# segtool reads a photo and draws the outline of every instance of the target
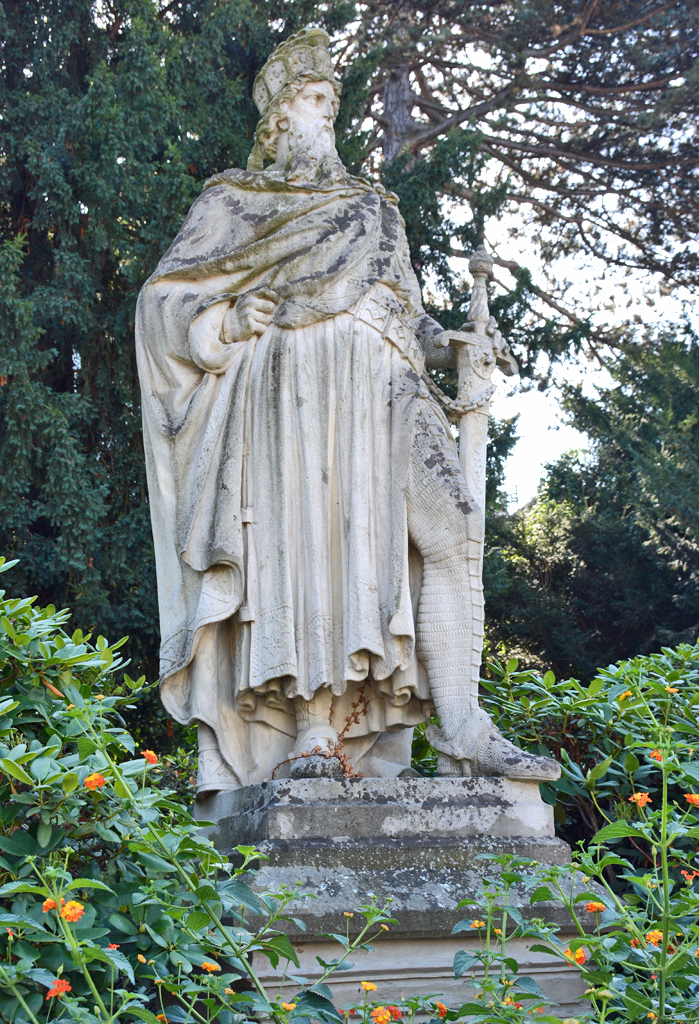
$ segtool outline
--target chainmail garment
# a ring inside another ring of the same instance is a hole
[[[445,737],[453,738],[461,721],[478,708],[478,685],[483,637],[483,597],[480,573],[482,517],[475,501],[468,492],[455,450],[446,435],[437,413],[428,401],[421,401],[414,428],[408,478],[407,506],[410,538],[422,555],[424,566],[416,635],[419,653],[427,668],[431,691]]]

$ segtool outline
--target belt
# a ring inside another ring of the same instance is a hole
[[[393,302],[388,295],[385,302],[373,296],[363,298],[352,313],[356,319],[377,331],[383,339],[387,340],[397,348],[409,361],[420,375],[424,368],[424,353],[407,321],[401,315],[403,308],[396,298]]]

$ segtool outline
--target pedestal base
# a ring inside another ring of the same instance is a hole
[[[457,1006],[469,999],[467,981],[453,979],[453,954],[479,943],[473,932],[451,937],[452,929],[470,910],[455,908],[462,897],[478,897],[483,874],[496,875],[498,866],[478,855],[510,853],[544,863],[568,863],[571,850],[554,836],[552,808],[542,802],[537,784],[492,778],[470,779],[410,779],[282,780],[217,795],[198,802],[194,810],[199,819],[216,822],[206,830],[219,849],[232,854],[236,845],[256,845],[267,857],[252,885],[258,892],[301,883],[302,891],[316,895],[294,905],[293,914],[307,923],[306,933],[290,925],[289,934],[301,962],[300,973],[313,981],[320,976],[316,955],[327,961],[338,955],[339,947],[325,936],[347,930],[345,915],[376,896],[378,903],[391,896],[391,913],[399,923],[377,940],[375,952],[354,955],[354,968],[334,975],[331,984],[339,1006],[361,997],[360,981],[371,980],[378,986],[377,999],[398,1004],[402,995],[441,994],[448,1005]],[[578,969],[529,950],[525,940],[512,940],[509,948],[524,973],[536,979],[546,994],[560,1004],[560,1015],[574,1015],[582,989]],[[514,891],[512,901],[526,917],[544,916],[572,934],[571,923],[559,908],[538,903],[533,911],[524,892]],[[280,976],[263,961],[256,965],[266,983],[279,985]],[[298,988],[286,983],[283,993],[290,998]],[[363,919],[356,913],[350,934]]]

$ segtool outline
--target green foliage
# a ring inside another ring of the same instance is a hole
[[[590,680],[599,664],[694,640],[699,634],[699,430],[696,411],[699,406],[699,343],[690,331],[646,337],[642,343],[629,343],[619,357],[607,364],[614,385],[600,389],[593,401],[578,388],[567,387],[564,400],[572,424],[590,437],[590,453],[569,453],[549,468],[535,500],[513,516],[491,514],[487,526],[487,549],[484,569],[490,649],[508,651],[532,667],[550,666],[556,673]]]
[[[562,763],[562,776],[559,782],[541,785],[543,797],[554,807],[560,833],[574,846],[578,840],[591,841],[606,820],[632,818],[635,812],[628,799],[641,788],[657,803],[662,779],[661,765],[649,754],[660,746],[650,727],[661,721],[679,753],[696,747],[699,734],[699,644],[685,645],[625,661],[600,671],[588,686],[573,679],[558,681],[550,670],[542,677],[531,671],[519,671],[516,658],[504,664],[493,658],[487,665],[487,678],[482,680],[483,703],[508,738],[530,751],[554,756]],[[632,843],[624,852],[630,858],[646,859]],[[682,804],[682,792],[671,787],[671,799]],[[696,770],[690,761],[683,770],[690,777]],[[633,752],[642,749],[642,757]]]
[[[359,909],[366,919],[355,938],[341,938],[341,954],[323,966],[320,979],[313,987],[301,980],[294,1014],[264,989],[252,965],[251,950],[277,967],[281,959],[298,968],[298,958],[284,930],[291,903],[303,895],[295,890],[254,894],[246,879],[260,855],[253,848],[239,847],[237,867],[216,851],[175,792],[163,783],[174,770],[149,749],[138,752],[120,714],[144,693],[144,680],[116,682],[115,674],[123,668],[116,645],[63,629],[69,613],[34,607],[33,599],[10,599],[0,592],[0,676],[3,686],[0,702],[0,975],[0,1012],[4,1020],[40,1024],[54,1018],[105,1024],[124,1019],[156,1024],[155,1012],[167,1008],[167,1020],[236,1024],[261,1012],[281,1024],[313,1016],[323,1024],[338,1024],[325,981],[393,919],[373,903]]]
[[[352,4],[321,5],[305,0],[251,4],[244,0],[169,3],[147,0],[123,0],[97,5],[90,0],[42,0],[29,4],[7,1],[0,6],[2,143],[0,186],[0,546],[8,555],[22,553],[18,574],[23,590],[73,606],[82,624],[112,634],[129,633],[128,653],[151,678],[156,674],[158,638],[156,588],[141,438],[141,422],[133,337],[134,308],[138,291],[175,235],[206,177],[231,166],[245,166],[258,114],[250,97],[253,77],[277,42],[313,19],[336,31],[352,13]]]
[[[176,1024],[240,1024],[261,1014],[280,1024],[337,1024],[340,1018],[326,980],[393,922],[385,907],[361,906],[364,923],[351,938],[349,915],[337,958],[321,962],[321,979],[313,985],[289,972],[300,966],[283,927],[293,920],[293,901],[306,895],[295,890],[255,893],[247,883],[258,851],[239,846],[237,866],[217,852],[169,783],[179,766],[147,749],[138,752],[121,715],[144,691],[144,682],[123,674],[118,644],[63,630],[69,614],[0,593],[0,928],[0,1012],[6,1020],[44,1024],[51,1017],[93,1023],[126,1019],[155,1024],[155,1010]],[[488,858],[501,870],[483,880],[483,899],[462,901],[476,910],[453,930],[478,935],[483,944],[455,955],[456,977],[471,975],[477,990],[470,1002],[452,1010],[434,996],[405,998],[398,1009],[365,1000],[352,1006],[363,1024],[422,1019],[517,1024],[533,1020],[558,1021],[534,980],[522,975],[507,943],[516,937],[581,968],[595,1012],[580,1019],[633,1021],[654,1013],[660,1024],[693,1017],[699,1009],[699,903],[693,859],[699,847],[699,762],[693,757],[699,740],[699,644],[625,662],[601,672],[589,687],[517,671],[516,661],[491,667],[500,680],[483,683],[492,695],[485,701],[503,729],[537,752],[559,751],[565,774],[545,795],[594,819],[595,834],[570,867],[544,868],[508,856]],[[560,902],[571,915],[579,934],[565,949],[554,928],[520,909],[525,890],[532,904]],[[276,967],[282,960],[299,990],[290,1004],[266,990],[249,955],[253,950]],[[577,761],[569,752],[574,742],[585,748]]]
[[[516,925],[510,936],[537,940],[530,951],[553,954],[564,964],[578,963],[592,1008],[579,1014],[580,1021],[691,1021],[699,1017],[699,894],[695,859],[699,846],[699,763],[695,755],[699,739],[699,646],[686,646],[611,666],[585,687],[572,680],[557,684],[551,672],[542,678],[517,671],[516,661],[491,667],[498,681],[484,684],[491,695],[486,702],[503,730],[533,751],[558,753],[564,765],[561,782],[543,787],[574,820],[581,816],[594,833],[575,853],[572,865],[538,868],[531,863],[505,864],[500,878],[485,880],[483,899],[465,901],[474,905],[481,949],[456,954],[457,975],[482,964],[486,969],[483,1003],[460,1009],[474,1020],[529,1020],[525,1007],[517,1017],[503,1006],[506,991],[520,1003],[533,992],[517,978],[517,962],[506,957],[506,922],[502,922],[501,949],[494,953],[493,912],[507,911],[506,888],[511,880],[530,892],[530,905],[563,906],[578,933],[566,946],[557,938],[557,928],[509,912]],[[486,985],[491,963],[499,967],[498,987]],[[455,931],[475,927],[466,920]]]

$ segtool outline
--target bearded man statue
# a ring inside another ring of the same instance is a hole
[[[261,116],[247,170],[229,169],[207,181],[172,245],[141,292],[137,314],[137,347],[161,623],[161,696],[166,709],[178,723],[199,723],[199,794],[235,789],[275,777],[348,774],[393,778],[409,775],[411,728],[436,713],[441,726],[429,728],[442,775],[553,779],[560,773],[554,761],[525,754],[503,738],[477,701],[483,630],[481,571],[482,511],[465,483],[448,423],[422,377],[426,365],[454,365],[455,351],[444,331],[424,310],[395,196],[344,169],[336,151],[333,127],[340,97],[324,31],[307,28],[278,47],[256,79],[253,95]]]

